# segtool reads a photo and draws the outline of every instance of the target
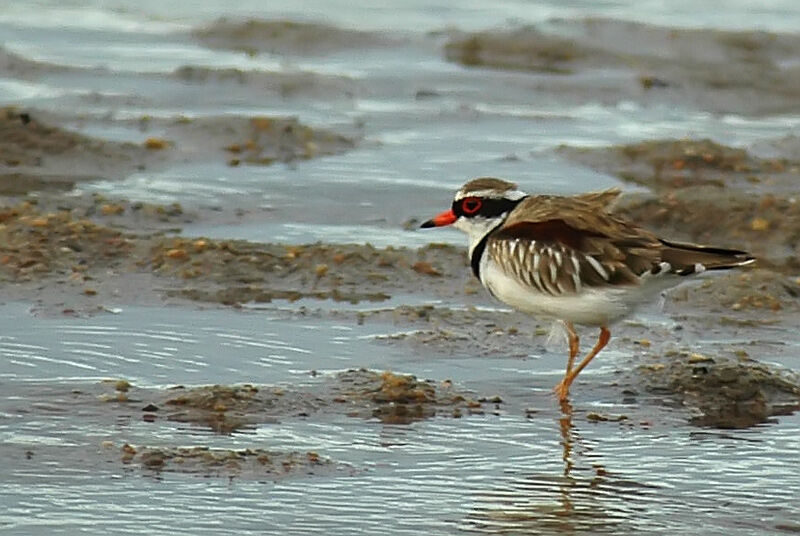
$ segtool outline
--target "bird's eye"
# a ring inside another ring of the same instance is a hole
[[[478,212],[482,206],[482,202],[479,198],[473,197],[467,197],[462,202],[462,209],[465,215],[472,215]]]

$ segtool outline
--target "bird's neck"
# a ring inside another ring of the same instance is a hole
[[[486,220],[486,225],[474,226],[468,234],[469,238],[469,256],[471,268],[476,278],[481,279],[480,267],[482,258],[490,235],[498,228],[502,226],[508,217],[508,213],[504,213],[499,217]]]

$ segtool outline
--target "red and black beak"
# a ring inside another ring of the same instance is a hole
[[[452,209],[446,211],[439,214],[433,218],[423,223],[420,227],[423,228],[427,228],[445,226],[453,224],[457,220],[457,216]]]

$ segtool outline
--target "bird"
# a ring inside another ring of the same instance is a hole
[[[612,325],[686,278],[710,270],[724,270],[752,264],[756,259],[744,251],[667,240],[612,212],[610,208],[622,192],[617,188],[571,196],[528,195],[511,182],[493,177],[482,177],[468,181],[456,192],[451,208],[424,222],[422,228],[452,226],[467,234],[469,262],[473,273],[493,297],[517,310],[536,316],[562,321],[567,331],[569,347],[565,376],[553,389],[562,404],[568,400],[570,386],[579,374],[610,341]],[[580,341],[575,324],[599,328],[599,336],[592,350],[575,366]]]

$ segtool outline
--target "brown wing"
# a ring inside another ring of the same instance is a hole
[[[622,192],[619,188],[611,188],[609,189],[597,192],[593,192],[578,194],[575,198],[583,202],[600,207],[607,210],[617,201]]]
[[[507,273],[522,282],[539,290],[553,295],[578,292],[584,287],[638,284],[640,275],[649,270],[660,269],[662,243],[652,234],[627,221],[608,214],[604,209],[619,193],[602,192],[598,194],[572,197],[532,196],[522,201],[503,226],[491,234],[487,241],[487,250],[491,259]]]

